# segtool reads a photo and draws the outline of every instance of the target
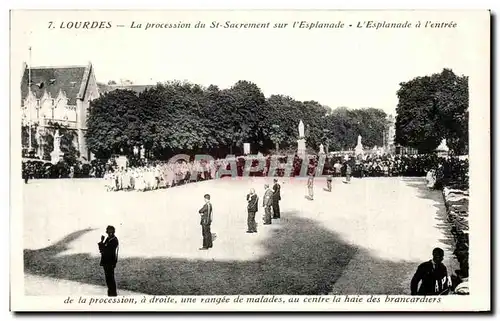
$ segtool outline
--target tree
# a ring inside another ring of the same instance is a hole
[[[396,112],[396,132],[395,143],[416,148],[421,152],[431,152],[437,147],[443,138],[447,138],[451,150],[455,153],[465,153],[468,148],[468,78],[464,76],[458,77],[450,69],[445,69],[439,74],[415,78],[405,83],[401,83],[397,93],[399,100]]]
[[[287,96],[277,95],[271,95],[267,100],[267,107],[263,112],[263,119],[259,126],[264,149],[269,149],[273,147],[273,138],[278,140],[283,149],[295,145],[298,138],[298,125],[300,121],[300,113],[301,103]],[[279,129],[276,128],[275,125],[279,125]]]
[[[141,131],[143,124],[140,113],[140,102],[135,92],[128,90],[114,90],[92,101],[90,105],[89,117],[87,122],[88,128],[86,135],[88,147],[98,157],[108,157],[113,153],[122,153],[131,154],[133,147],[139,144],[142,140],[141,135]]]
[[[60,149],[63,154],[64,161],[69,164],[75,164],[78,158],[79,158],[80,154],[75,145],[75,141],[77,138],[77,134],[75,130],[69,129],[69,127],[58,123],[54,123],[50,125],[52,125],[54,130],[59,130],[60,140]]]
[[[230,101],[228,105],[230,110],[226,115],[231,117],[231,122],[230,129],[232,133],[232,145],[240,147],[245,141],[259,146],[263,145],[261,128],[257,125],[263,121],[264,111],[266,107],[266,98],[258,86],[252,82],[240,80],[233,86],[229,90]]]
[[[244,142],[252,144],[252,152],[267,152],[279,145],[281,149],[295,149],[298,136],[298,125],[301,119],[306,126],[307,145],[317,150],[320,144],[325,144],[331,149],[351,149],[355,146],[357,135],[363,135],[366,144],[382,144],[382,119],[386,116],[384,112],[375,109],[357,110],[340,109],[333,111],[328,107],[314,101],[298,101],[290,97],[281,95],[272,95],[267,99],[257,85],[248,81],[240,80],[230,88],[222,90],[213,85],[206,88],[196,84],[176,81],[158,84],[138,94],[128,90],[118,90],[112,91],[92,102],[88,122],[87,141],[90,149],[98,157],[108,157],[113,153],[131,154],[134,147],[144,146],[148,156],[164,159],[179,153],[189,153],[208,152],[222,158],[229,153],[239,153],[233,148],[241,149]]]
[[[31,145],[32,149],[36,150],[38,147],[38,143],[36,139],[36,134],[37,126],[39,125],[35,125],[29,126],[25,125],[21,127],[21,139],[22,147],[28,149],[29,149],[30,143],[29,145],[30,138],[29,140],[30,134],[30,128],[31,130]]]

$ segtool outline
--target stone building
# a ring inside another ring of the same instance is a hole
[[[44,154],[42,138],[47,133],[53,134],[55,126],[60,126],[76,132],[73,143],[79,153],[79,157],[90,161],[91,155],[84,140],[87,127],[86,123],[90,102],[100,96],[92,64],[90,63],[86,66],[40,67],[29,67],[23,63],[23,73],[21,87],[22,126],[30,128],[35,137],[36,144],[35,154],[41,158]],[[28,139],[22,146],[25,151],[32,147]]]

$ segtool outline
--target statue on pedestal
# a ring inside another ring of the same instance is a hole
[[[361,142],[362,138],[362,136],[360,135],[358,135],[357,146],[356,144],[355,151],[355,155],[359,155],[363,154],[363,147]]]
[[[306,144],[304,136],[305,136],[304,129],[304,124],[302,120],[300,120],[298,127],[299,134],[299,138],[297,141],[298,145],[297,150],[297,155],[302,158],[305,158],[306,154]]]
[[[319,154],[325,154],[324,145],[322,144],[320,144],[319,150]]]
[[[299,138],[303,138],[305,136],[304,129],[304,124],[302,120],[300,120],[298,127],[299,134]]]
[[[63,153],[61,152],[60,145],[60,141],[61,137],[59,133],[59,130],[57,129],[54,135],[53,142],[53,151],[50,153],[51,157],[51,161],[53,164],[57,164],[59,161],[61,156],[63,156]]]

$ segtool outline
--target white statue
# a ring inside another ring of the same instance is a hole
[[[59,161],[61,156],[63,156],[63,154],[60,149],[60,139],[61,137],[59,133],[59,130],[56,130],[56,131],[53,138],[53,150],[50,154],[51,158],[51,163],[53,164],[57,164]]]
[[[361,141],[362,138],[361,135],[358,135],[358,140],[357,144],[355,148],[355,154],[356,156],[364,154],[363,153],[363,147]]]
[[[59,133],[59,130],[57,129],[54,135],[53,147],[53,151],[59,153],[60,153],[60,139],[61,137]]]
[[[298,128],[299,132],[299,138],[303,138],[305,136],[304,133],[304,124],[302,120],[300,120]]]
[[[324,145],[322,144],[320,144],[320,148],[319,153],[321,154],[325,154],[324,147]]]

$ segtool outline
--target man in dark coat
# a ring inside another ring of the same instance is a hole
[[[279,184],[278,183],[278,179],[274,179],[273,192],[273,198],[272,202],[273,212],[273,219],[276,219],[280,218],[280,210],[279,201],[281,200],[280,189],[281,188]]]
[[[107,226],[106,231],[109,237],[105,238],[102,234],[101,240],[98,244],[99,250],[101,254],[101,258],[100,265],[104,268],[105,278],[106,284],[108,288],[108,296],[117,296],[117,292],[115,279],[114,274],[114,270],[116,266],[118,257],[118,251],[119,243],[117,238],[115,235],[115,228],[112,226]]]
[[[207,250],[213,247],[211,229],[211,224],[213,220],[213,214],[212,216],[213,210],[212,205],[210,202],[210,195],[205,193],[204,197],[205,203],[201,209],[198,211],[201,216],[201,220],[200,224],[202,227],[203,246],[198,250]]]
[[[258,210],[258,201],[259,199],[255,192],[256,191],[252,188],[247,196],[248,206],[247,204],[248,215],[247,222],[248,228],[247,233],[256,233],[257,231],[256,223],[255,218],[256,213]]]
[[[268,225],[272,223],[271,216],[271,208],[273,200],[273,191],[270,189],[268,184],[265,184],[265,192],[263,202],[263,207],[265,208],[264,221],[263,225]]]
[[[439,295],[448,294],[450,287],[451,281],[448,275],[446,266],[442,263],[444,255],[444,251],[440,248],[436,248],[432,251],[433,259],[419,265],[411,281],[411,295]],[[417,286],[421,280],[420,288]]]
[[[333,176],[332,172],[330,171],[328,175],[326,180],[327,182],[327,191],[330,192],[331,192],[332,188],[332,184]]]

